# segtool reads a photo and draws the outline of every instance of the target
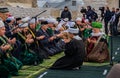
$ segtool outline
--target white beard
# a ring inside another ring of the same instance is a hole
[[[92,36],[100,36],[106,33],[100,32],[98,33],[91,33]]]

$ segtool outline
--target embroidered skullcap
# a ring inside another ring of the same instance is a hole
[[[42,20],[41,25],[45,25],[49,23],[47,21],[43,21]]]
[[[75,22],[66,22],[68,23],[64,26],[70,27],[74,27],[75,26]]]
[[[21,21],[24,22],[28,22],[30,19],[30,17],[28,16],[24,18],[23,17]]]
[[[45,17],[41,17],[37,20],[41,21],[45,21],[46,20]]]
[[[0,8],[0,13],[4,13],[9,12],[9,9],[5,7],[6,8]]]
[[[34,18],[32,20],[31,19],[29,23],[31,24],[35,24],[35,22],[36,22]]]
[[[22,23],[18,25],[20,26],[18,27],[25,28],[23,27],[28,27],[28,23]]]
[[[92,22],[92,27],[95,28],[102,28],[102,23],[98,22]]]
[[[47,22],[50,23],[57,24],[58,23],[56,19],[54,18],[47,18]]]
[[[70,33],[77,34],[79,33],[79,29],[77,28],[72,28],[72,27],[68,29],[69,34]]]

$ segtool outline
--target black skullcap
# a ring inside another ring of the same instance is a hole
[[[16,21],[18,21],[22,19],[23,18],[18,17],[17,19],[16,17]]]
[[[62,18],[58,17],[55,19],[59,22],[62,20],[60,19]]]
[[[44,25],[49,23],[46,21],[41,21],[41,25]]]
[[[66,5],[64,8],[68,8]]]
[[[0,13],[4,13],[9,12],[9,9],[7,8],[0,8]]]

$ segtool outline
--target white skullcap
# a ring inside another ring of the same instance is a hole
[[[82,18],[77,17],[76,20],[77,21],[82,21]]]
[[[28,22],[30,19],[29,15],[28,17],[22,18],[22,20],[20,21],[24,22]]]
[[[41,17],[37,20],[44,21],[45,21],[45,17]]]
[[[28,23],[21,23],[20,25],[19,23],[19,27],[23,28],[24,27],[28,27]]]
[[[35,24],[36,20],[35,22],[35,19],[32,19],[32,21],[31,19],[29,23],[31,24]]]
[[[69,27],[74,27],[75,23],[76,22],[67,22],[66,26]]]
[[[53,23],[54,24],[58,23],[56,19],[54,18],[47,18],[47,22],[49,23]]]
[[[79,29],[77,28],[68,28],[68,32],[70,33],[77,34],[79,33]]]
[[[5,26],[3,22],[3,21],[0,20],[0,28]]]

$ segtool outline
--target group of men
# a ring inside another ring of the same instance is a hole
[[[59,44],[60,40],[56,35],[59,32],[55,31],[57,32],[54,31],[55,25],[57,21],[54,19],[46,19],[46,21],[45,21],[42,19],[37,20],[37,23],[35,19],[35,18],[26,17],[24,18],[15,18],[14,16],[10,15],[8,9],[6,8],[0,8],[0,12],[1,14],[5,14],[6,18],[4,17],[3,19],[1,16],[0,25],[0,78],[5,77],[7,78],[10,75],[18,75],[18,70],[24,65],[37,65],[43,62],[43,59],[50,59],[49,56],[52,56],[63,51],[62,47],[63,46]]]
[[[112,8],[112,10],[110,10],[108,6],[104,7],[100,7],[99,9],[101,13],[100,18],[99,17],[95,9],[90,6],[85,7],[87,8],[83,7],[82,7],[80,11],[83,15],[83,18],[88,19],[90,22],[95,21],[101,21],[101,23],[104,19],[104,28],[105,34],[110,35],[108,34],[115,35],[119,34],[118,30],[119,22],[120,11],[119,8]],[[70,21],[72,18],[71,13],[67,6],[65,6],[64,9],[64,11],[62,11],[61,16],[61,18],[68,18]]]
[[[12,75],[16,75],[18,74],[18,70],[23,66],[21,65],[37,65],[43,62],[43,59],[50,59],[49,56],[52,56],[65,50],[65,44],[63,40],[62,38],[61,40],[61,33],[65,32],[74,33],[75,35],[73,38],[77,40],[81,39],[80,40],[85,43],[85,47],[86,51],[88,51],[88,47],[91,47],[91,51],[82,54],[85,54],[85,58],[83,55],[82,58],[82,62],[85,60],[83,59],[88,57],[86,56],[91,52],[94,47],[94,44],[97,42],[102,42],[100,41],[107,43],[106,37],[105,37],[103,32],[99,31],[102,27],[102,23],[96,22],[92,22],[97,20],[95,19],[91,20],[92,17],[89,16],[89,12],[88,14],[88,18],[83,18],[77,17],[75,21],[71,21],[71,15],[68,11],[67,7],[65,7],[65,11],[61,14],[61,18],[56,20],[55,18],[49,17],[51,18],[46,18],[42,17],[37,19],[28,17],[20,18],[22,17],[16,18],[8,13],[9,12],[7,8],[0,8],[0,13],[5,15],[5,17],[0,20],[0,77],[8,76],[12,74]],[[106,60],[107,59],[108,53],[106,53],[107,55],[105,59]],[[90,9],[91,11],[91,7],[89,7]],[[101,37],[100,39],[98,38]],[[87,45],[86,43],[87,41]]]

